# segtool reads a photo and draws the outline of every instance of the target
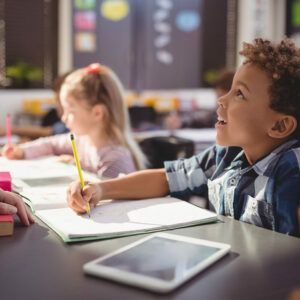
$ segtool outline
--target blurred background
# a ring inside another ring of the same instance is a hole
[[[12,115],[13,124],[20,126],[29,124],[41,125],[42,119],[55,105],[53,87],[53,83],[57,76],[74,69],[95,62],[100,62],[111,67],[118,75],[122,81],[126,90],[126,102],[130,110],[131,121],[135,131],[143,131],[151,129],[173,129],[193,127],[191,119],[198,119],[197,128],[213,127],[213,123],[207,120],[210,112],[215,110],[217,97],[214,89],[216,80],[221,72],[228,70],[234,71],[241,62],[238,53],[243,41],[251,41],[258,36],[277,41],[287,35],[300,44],[300,0],[25,0],[0,0],[0,124],[4,124],[7,112]],[[179,116],[179,123],[168,120],[173,115]]]
[[[0,84],[2,88],[51,88],[53,80],[58,74],[98,61],[111,66],[120,77],[127,89],[139,91],[151,89],[191,89],[209,86],[215,72],[224,67],[235,68],[239,61],[237,53],[243,41],[250,41],[257,36],[277,40],[286,35],[299,40],[300,33],[300,0],[60,0],[0,0]]]

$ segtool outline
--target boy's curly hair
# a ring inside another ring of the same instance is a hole
[[[293,41],[287,38],[283,39],[279,44],[275,44],[266,39],[256,38],[253,43],[243,43],[243,49],[238,53],[246,58],[244,63],[253,63],[268,74],[270,77],[272,82],[269,91],[271,101],[270,106],[273,110],[294,116],[297,120],[297,127],[293,135],[299,138],[300,134],[300,50]]]

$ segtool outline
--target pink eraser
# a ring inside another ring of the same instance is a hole
[[[6,191],[11,191],[12,189],[12,181],[11,176],[9,172],[0,172],[0,188],[1,188]]]
[[[0,236],[9,236],[13,234],[14,224],[13,216],[11,215],[0,215]]]
[[[0,215],[0,222],[6,222],[13,223],[13,216],[10,214],[6,214],[8,215]]]

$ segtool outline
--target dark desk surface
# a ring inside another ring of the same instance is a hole
[[[15,232],[13,236],[0,238],[0,300],[15,299],[105,299],[144,299],[221,299],[287,299],[291,291],[296,288],[300,288],[300,239],[287,236],[223,217],[223,222],[169,231],[176,234],[212,240],[231,244],[232,250],[230,254],[211,267],[200,274],[171,294],[161,295],[108,281],[87,276],[82,272],[82,265],[87,262],[140,238],[143,235],[92,242],[67,245],[63,243],[58,236],[39,221],[29,228],[22,227],[17,223],[15,227]]]

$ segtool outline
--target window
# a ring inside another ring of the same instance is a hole
[[[0,86],[14,88],[36,88],[51,87],[53,80],[56,76],[57,72],[57,18],[58,0],[25,0],[0,0],[0,77]]]

